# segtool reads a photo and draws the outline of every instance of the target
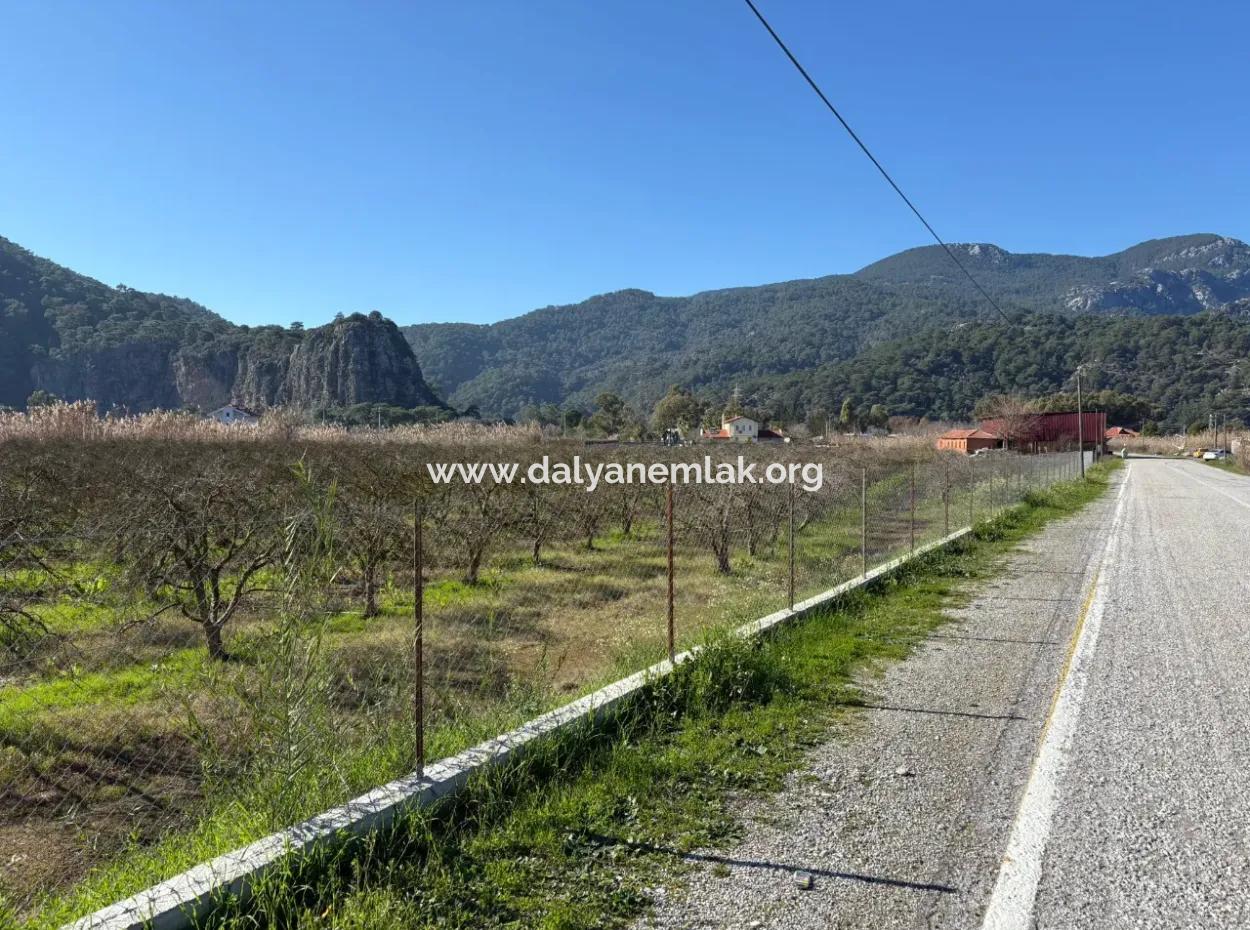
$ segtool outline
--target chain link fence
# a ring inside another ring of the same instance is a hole
[[[42,924],[80,916],[83,911],[348,799],[700,641],[710,633],[783,609],[972,523],[986,520],[1038,490],[1079,474],[1076,455],[940,455],[921,443],[885,439],[836,447],[608,448],[553,444],[431,446],[405,442],[174,442],[130,438],[120,441],[0,443],[0,910]],[[518,480],[432,485],[427,463],[493,458],[704,463],[734,460],[740,454],[760,464],[821,464],[821,484],[602,484],[594,490]]]

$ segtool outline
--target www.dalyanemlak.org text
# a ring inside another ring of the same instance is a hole
[[[709,455],[696,462],[615,462],[597,463],[583,462],[578,455],[570,461],[552,461],[548,455],[526,467],[517,462],[428,463],[426,467],[431,480],[437,485],[494,483],[501,484],[526,483],[584,487],[589,493],[601,485],[662,484],[748,485],[759,484],[779,485],[790,484],[807,492],[818,492],[824,485],[824,467],[822,463],[759,463],[738,456],[736,461],[714,461]]]

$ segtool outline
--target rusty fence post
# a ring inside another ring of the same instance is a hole
[[[788,502],[788,592],[789,608],[793,611],[795,603],[795,494],[794,482],[789,483]]]
[[[914,460],[910,464],[910,496],[909,515],[910,531],[910,551],[914,553],[915,549],[916,517],[916,464]]]
[[[674,559],[674,497],[673,486],[671,482],[666,487],[666,546],[667,568],[667,648],[670,662],[675,661],[675,582]]]
[[[867,539],[867,485],[866,468],[861,468],[861,556],[862,574],[866,575],[868,570]]]
[[[943,496],[944,518],[944,536],[950,535],[950,484],[949,461],[944,461],[943,466]]]
[[[975,498],[976,478],[975,469],[970,470],[968,503],[969,517],[969,528],[975,527]]]
[[[423,508],[421,500],[418,496],[413,503],[414,517],[414,662],[415,685],[414,708],[415,761],[418,774],[424,774],[425,752],[424,652],[423,607],[424,582],[423,535]]]

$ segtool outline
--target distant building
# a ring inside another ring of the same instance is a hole
[[[955,451],[965,454],[969,454],[986,449],[996,449],[1000,444],[1000,439],[991,433],[978,429],[952,429],[938,438],[937,449]]]
[[[1080,439],[1086,450],[1102,448],[1105,444],[1107,429],[1105,412],[1087,412],[1079,414],[1072,412],[1044,413],[986,419],[979,422],[979,428],[1003,440],[1005,446],[1013,450],[1033,452],[1065,451],[1075,447]]]
[[[1105,438],[1109,440],[1135,438],[1139,436],[1139,432],[1130,428],[1118,426],[1113,426],[1106,431]]]
[[[259,421],[261,415],[240,405],[231,403],[217,409],[208,414],[208,418],[225,425],[242,425],[253,424]]]
[[[789,442],[788,437],[779,431],[761,427],[758,421],[745,416],[736,416],[723,419],[720,430],[704,430],[700,437],[705,440],[748,443],[761,442]]]

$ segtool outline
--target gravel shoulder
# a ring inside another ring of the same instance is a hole
[[[1100,559],[1115,489],[1076,515],[1051,525],[1009,557],[996,581],[980,587],[965,607],[951,611],[954,622],[939,630],[909,660],[887,667],[880,676],[864,683],[868,706],[851,711],[777,796],[743,801],[744,840],[736,846],[688,857],[696,866],[681,892],[671,894],[637,928],[851,928],[976,927],[990,893],[1094,569]],[[800,888],[801,872],[812,876],[811,888]]]

